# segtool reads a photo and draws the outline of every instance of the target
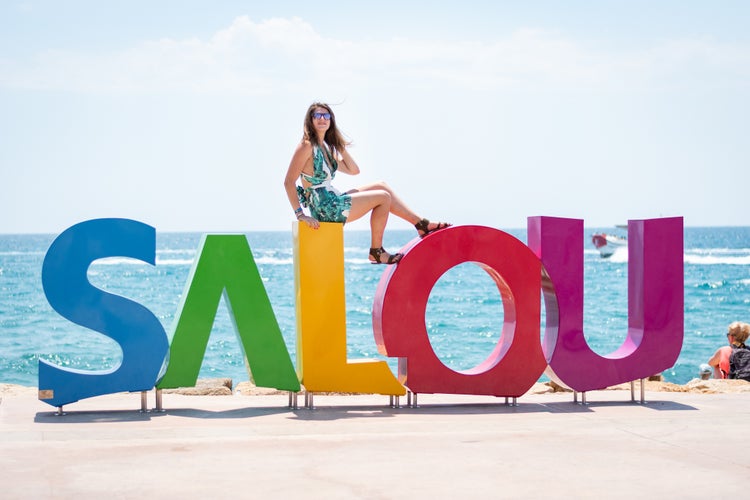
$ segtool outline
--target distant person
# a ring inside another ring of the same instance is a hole
[[[714,378],[721,379],[729,378],[734,379],[741,379],[750,381],[750,350],[746,347],[745,342],[750,335],[750,324],[739,322],[734,322],[729,325],[728,329],[727,338],[729,345],[719,348],[708,361],[708,364],[714,368]]]
[[[368,258],[372,264],[395,264],[401,259],[402,253],[390,254],[383,247],[383,235],[390,212],[414,225],[420,237],[424,237],[433,232],[451,226],[443,222],[435,223],[421,217],[406,206],[387,184],[380,182],[367,185],[341,193],[332,186],[331,182],[337,171],[356,176],[361,170],[347,150],[348,143],[337,128],[334,113],[328,104],[314,103],[308,109],[305,116],[303,137],[293,155],[284,182],[286,192],[297,219],[316,229],[321,221],[343,223],[356,220],[370,212],[371,244]],[[305,215],[301,206],[309,207],[310,215]],[[299,177],[302,187],[295,184]]]

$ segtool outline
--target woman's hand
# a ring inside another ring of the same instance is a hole
[[[314,229],[318,229],[319,227],[319,222],[315,219],[312,217],[305,215],[303,215],[298,218],[299,221],[304,222],[310,227]]]
[[[352,175],[356,175],[360,173],[359,167],[345,147],[339,152],[340,156],[339,165],[339,170],[343,172]]]

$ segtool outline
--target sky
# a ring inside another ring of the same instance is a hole
[[[527,217],[541,215],[582,219],[587,227],[609,227],[634,219],[682,216],[686,226],[750,226],[748,187],[750,183],[750,2],[673,0],[531,1],[399,1],[359,2],[132,0],[126,2],[2,0],[0,14],[0,233],[59,233],[82,220],[119,216],[151,224],[159,231],[242,232],[291,229],[294,216],[281,183],[300,137],[305,110],[314,101],[330,102],[362,172],[357,176],[338,175],[333,183],[342,190],[383,179],[419,214],[430,219],[511,229],[525,227]],[[389,228],[407,229],[407,223],[392,217]],[[350,225],[367,230],[367,218]]]

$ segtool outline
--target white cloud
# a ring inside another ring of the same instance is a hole
[[[433,41],[396,38],[385,40],[342,40],[323,36],[313,26],[299,18],[274,18],[255,23],[244,15],[207,40],[193,39],[148,41],[125,50],[109,53],[48,50],[31,61],[5,61],[0,68],[0,85],[11,88],[56,89],[84,92],[162,92],[268,94],[278,91],[324,86],[335,91],[353,86],[416,86],[426,84],[454,85],[467,90],[540,87],[571,88],[600,88],[628,86],[681,86],[686,78],[706,85],[747,84],[750,78],[750,49],[746,46],[721,44],[709,39],[672,40],[646,49],[616,52],[590,47],[555,33],[525,28],[491,41]]]

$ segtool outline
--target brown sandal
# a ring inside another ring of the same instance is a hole
[[[372,256],[375,260],[370,260],[370,264],[385,264],[389,265],[398,263],[404,255],[400,253],[392,254],[388,254],[383,247],[378,248],[370,248],[369,256]],[[387,262],[381,262],[380,257],[384,254],[388,256]]]
[[[422,219],[417,223],[413,226],[420,232],[419,237],[423,238],[428,235],[439,230],[447,228],[451,226],[451,223],[439,222],[435,228],[429,229],[430,220],[426,219]]]

